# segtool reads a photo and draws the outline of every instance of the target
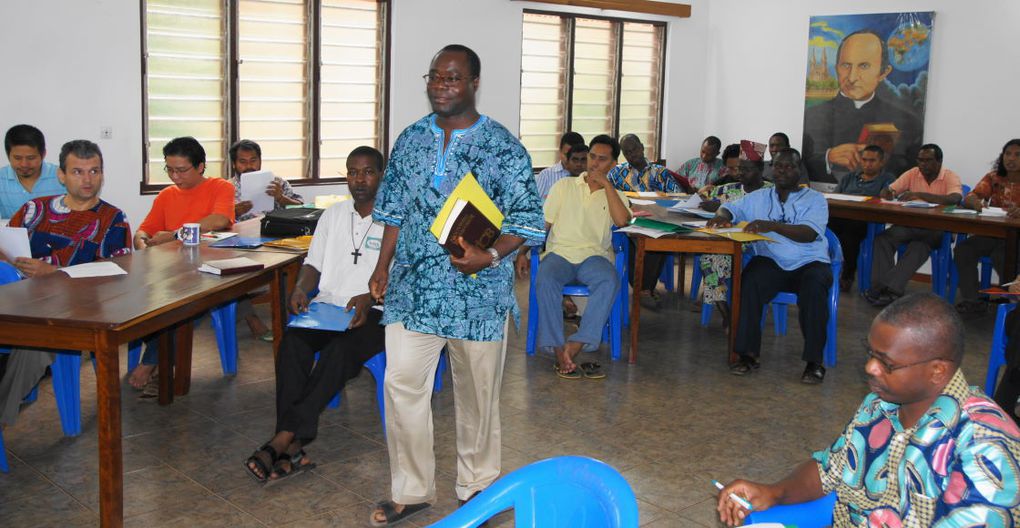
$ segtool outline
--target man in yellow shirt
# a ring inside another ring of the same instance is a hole
[[[607,178],[607,174],[615,165],[620,152],[620,145],[611,136],[601,135],[592,139],[589,148],[587,170],[578,177],[561,179],[550,190],[544,209],[547,232],[547,245],[536,278],[536,287],[539,317],[537,345],[555,349],[557,363],[556,372],[561,378],[578,379],[583,375],[592,378],[604,377],[596,363],[585,363],[579,367],[573,360],[586,347],[593,349],[601,343],[601,333],[620,285],[613,262],[610,228],[614,225],[621,227],[629,223],[631,214],[623,193],[616,190]],[[572,283],[586,284],[590,292],[588,303],[578,331],[565,342],[561,308],[563,286]]]

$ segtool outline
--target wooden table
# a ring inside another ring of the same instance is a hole
[[[1006,246],[1004,276],[1003,281],[1012,280],[1016,275],[1017,268],[1018,230],[1020,230],[1020,220],[998,217],[991,217],[966,214],[942,213],[943,206],[931,208],[915,208],[892,204],[847,201],[829,198],[828,203],[830,216],[868,222],[876,222],[960,233],[964,233],[1005,239]]]
[[[190,320],[207,310],[266,284],[270,284],[273,301],[274,348],[278,347],[283,325],[285,270],[300,263],[300,255],[267,252],[242,254],[266,265],[264,270],[223,277],[197,272],[201,261],[239,256],[241,252],[205,247],[184,247],[176,241],[111,260],[129,272],[120,276],[74,279],[61,272],[0,286],[0,343],[18,346],[93,351],[96,356],[100,483],[99,490],[101,526],[118,527],[123,525],[123,481],[119,345],[164,329],[172,329],[176,335],[188,334],[190,344]],[[177,367],[179,372],[190,372],[190,363],[183,365],[180,358]],[[161,363],[169,359],[169,349],[161,347]]]
[[[737,360],[735,349],[736,326],[739,318],[743,244],[729,239],[697,232],[653,238],[636,234],[628,234],[634,242],[636,247],[632,298],[631,302],[629,363],[636,363],[637,358],[641,288],[645,253],[651,251],[674,253],[715,253],[732,255],[732,273],[731,328],[729,333],[728,360],[731,364]],[[634,209],[648,211],[653,214],[654,219],[679,224],[685,218],[668,212],[662,206],[638,206]]]

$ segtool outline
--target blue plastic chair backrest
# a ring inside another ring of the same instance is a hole
[[[834,264],[838,263],[842,264],[844,260],[841,244],[838,238],[830,229],[826,228],[825,236],[828,243],[830,261]]]
[[[0,285],[18,281],[21,277],[16,268],[12,265],[6,262],[0,262]]]
[[[585,457],[565,456],[539,461],[507,474],[453,513],[431,526],[435,528],[454,528],[473,527],[509,508],[514,508],[516,526],[540,528],[630,528],[638,526],[638,512],[636,498],[629,484],[615,469],[600,461]]]

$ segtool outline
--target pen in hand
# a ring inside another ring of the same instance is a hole
[[[741,506],[749,511],[753,511],[754,509],[752,504],[747,500],[739,496],[732,492],[730,492],[728,496]],[[723,484],[716,480],[712,480],[712,482],[719,491],[723,490],[724,488]]]

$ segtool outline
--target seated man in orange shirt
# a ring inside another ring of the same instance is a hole
[[[208,178],[204,177],[206,153],[197,140],[192,137],[180,137],[170,141],[164,147],[165,170],[174,184],[162,190],[156,198],[150,210],[133,238],[136,251],[177,239],[177,230],[186,223],[199,223],[202,231],[229,229],[234,220],[234,187],[229,181],[218,178]],[[146,349],[140,364],[129,375],[129,383],[137,389],[142,389],[152,376],[158,361],[155,335],[146,342]]]

